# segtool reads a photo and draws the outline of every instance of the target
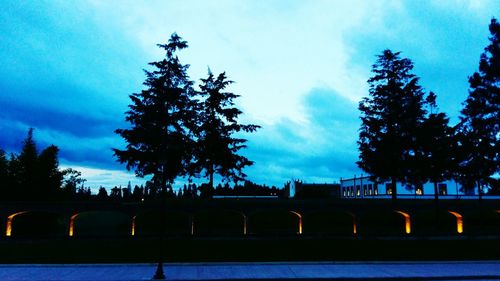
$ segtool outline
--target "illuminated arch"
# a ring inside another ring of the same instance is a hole
[[[68,233],[70,237],[74,236],[74,223],[78,215],[80,215],[80,213],[77,213],[75,214],[70,217],[69,228],[69,233]]]
[[[136,219],[137,215],[136,215],[132,217],[131,226],[131,236],[135,236],[135,229]]]
[[[194,215],[189,215],[190,223],[190,233],[192,237],[194,234],[194,226],[195,228],[194,221]]]
[[[410,215],[407,213],[397,210],[394,211],[399,214],[400,214],[404,217],[405,221],[405,230],[406,234],[410,234],[411,232],[411,222]]]
[[[243,213],[239,213],[242,215],[243,219],[243,235],[247,235],[247,224],[248,220],[247,216]]]
[[[357,233],[357,229],[356,216],[355,214],[350,212],[345,212],[347,213],[352,217],[353,229],[353,234],[356,235]]]
[[[463,233],[463,219],[462,215],[456,212],[452,211],[447,211],[451,214],[456,217],[457,231],[459,234]]]
[[[302,215],[299,213],[295,211],[288,211],[291,213],[297,216],[299,220],[298,221],[298,234],[301,235],[302,233]]]
[[[245,213],[235,210],[229,210],[229,212],[233,212],[238,214],[242,216],[243,222],[243,235],[247,235],[247,230],[248,218],[245,214]]]
[[[6,234],[4,235],[9,236],[11,236],[12,232],[12,222],[15,216],[20,215],[26,213],[28,213],[28,211],[22,211],[20,212],[19,212],[12,214],[7,217]]]

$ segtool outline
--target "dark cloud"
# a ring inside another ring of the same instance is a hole
[[[111,135],[115,129],[120,128],[125,126],[123,114],[117,114],[115,110],[109,110],[108,115],[103,112],[74,110],[68,107],[79,108],[78,101],[67,107],[57,107],[50,104],[43,104],[43,98],[37,101],[31,103],[21,100],[11,100],[9,101],[4,98],[0,98],[0,118],[5,122],[18,122],[30,127],[41,129],[61,132],[82,138],[91,138],[107,136]]]
[[[305,123],[296,122],[289,119],[283,119],[273,125],[265,127],[246,138],[249,138],[248,149],[243,152],[249,159],[256,161],[254,165],[246,169],[250,179],[257,182],[281,186],[287,181],[294,179],[299,179],[311,182],[328,182],[337,181],[342,177],[348,177],[360,172],[355,163],[358,155],[356,143],[359,124],[357,105],[330,89],[321,88],[311,90],[303,99],[304,108],[307,119]]]
[[[457,9],[460,4],[455,2],[455,9],[435,8],[435,4],[423,5],[418,1],[407,1],[399,3],[401,7],[399,13],[393,13],[384,19],[383,27],[376,27],[368,25],[358,26],[345,38],[352,51],[352,62],[358,65],[363,69],[370,69],[376,58],[384,49],[389,49],[402,52],[401,56],[411,59],[415,64],[414,73],[421,78],[420,83],[426,90],[435,92],[438,96],[438,106],[452,118],[452,122],[458,122],[458,116],[468,92],[468,77],[477,69],[480,55],[487,44],[488,32],[489,16],[477,15],[470,11],[464,14],[467,8]],[[446,1],[442,1],[443,6],[449,5]],[[461,5],[467,5],[465,0]],[[482,21],[477,18],[482,17]]]

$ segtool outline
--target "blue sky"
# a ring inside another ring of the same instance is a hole
[[[330,182],[362,173],[355,165],[358,155],[356,143],[359,124],[358,101],[368,93],[367,80],[376,55],[386,48],[400,52],[415,62],[414,73],[421,77],[421,86],[438,94],[438,106],[456,122],[468,89],[467,77],[477,69],[480,54],[488,43],[488,24],[500,9],[500,1],[316,1],[273,0],[267,1],[52,1],[2,1],[0,18],[0,147],[9,152],[18,152],[29,127],[35,128],[35,136],[40,148],[53,143],[60,147],[60,165],[81,170],[91,187],[133,184],[140,184],[145,180],[137,179],[115,160],[111,147],[122,147],[126,144],[114,133],[115,129],[125,127],[124,114],[129,103],[128,95],[141,90],[147,63],[162,59],[163,54],[156,44],[164,43],[174,31],[188,41],[190,47],[178,55],[181,61],[190,65],[189,72],[191,79],[197,82],[206,76],[208,66],[215,73],[225,71],[235,83],[229,89],[242,96],[235,102],[244,112],[242,122],[260,124],[263,128],[248,137],[248,148],[242,153],[256,163],[245,170],[250,180],[263,184],[282,186],[287,180],[300,179],[309,182]]]

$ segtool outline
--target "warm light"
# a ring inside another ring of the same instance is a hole
[[[298,233],[299,235],[302,234],[302,215],[297,212],[293,211],[290,211],[290,213],[297,215],[298,219],[299,219],[298,226]]]
[[[355,216],[353,213],[347,212],[350,216],[351,214],[353,225],[353,234],[356,235],[357,233],[356,217]]]
[[[21,211],[23,212],[18,212],[13,214],[9,216],[8,216],[7,220],[6,231],[6,236],[11,236],[12,226],[12,222],[14,217],[21,214],[27,213],[27,211]]]
[[[246,235],[247,233],[247,218],[245,214],[242,214],[243,218],[243,234]]]
[[[136,216],[134,216],[132,217],[131,232],[131,236],[135,236],[135,226]]]
[[[459,213],[451,211],[448,212],[456,217],[457,229],[457,233],[463,233],[463,220],[462,215],[459,214]]]
[[[69,226],[69,235],[71,238],[74,234],[74,221],[75,221],[77,217],[80,213],[78,213],[71,216]]]
[[[397,213],[401,214],[405,219],[405,230],[406,234],[410,234],[411,232],[411,222],[409,214],[401,211],[394,211]]]
[[[194,233],[194,218],[195,217],[191,216],[191,234],[193,237]]]

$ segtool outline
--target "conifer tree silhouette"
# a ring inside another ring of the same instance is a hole
[[[368,80],[369,88],[369,97],[363,98],[359,105],[362,123],[360,130],[358,144],[360,153],[358,166],[374,177],[381,180],[392,180],[392,198],[397,199],[397,190],[396,185],[397,181],[414,183],[415,175],[414,165],[417,155],[418,145],[415,139],[418,129],[424,118],[425,111],[423,107],[423,90],[418,83],[418,77],[410,72],[413,68],[413,62],[406,58],[400,58],[400,52],[395,53],[390,50],[385,50],[378,58],[372,69],[374,76]]]
[[[245,157],[237,154],[239,150],[245,147],[246,139],[234,137],[233,134],[241,132],[253,132],[261,126],[239,124],[237,119],[242,112],[234,106],[233,100],[239,96],[235,94],[223,91],[233,82],[228,80],[225,73],[221,73],[216,78],[210,70],[206,79],[201,79],[202,83],[200,86],[201,91],[199,93],[203,99],[200,104],[200,109],[198,115],[200,122],[197,133],[198,137],[196,153],[196,165],[198,170],[204,170],[205,176],[209,176],[209,187],[213,189],[214,174],[219,174],[224,179],[242,180],[246,176],[241,170],[246,166],[252,165],[254,163]]]
[[[477,186],[480,197],[483,192],[483,188],[493,174],[500,171],[500,51],[500,23],[494,18],[490,21],[489,30],[491,35],[489,38],[490,44],[486,47],[481,55],[479,65],[479,70],[472,75],[469,79],[470,88],[468,96],[464,103],[464,107],[461,114],[460,134],[459,132],[462,158],[460,164],[460,172],[464,186],[469,190]]]

